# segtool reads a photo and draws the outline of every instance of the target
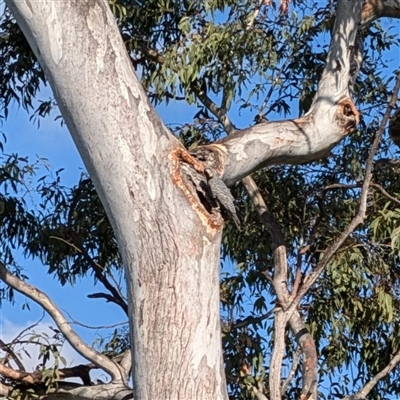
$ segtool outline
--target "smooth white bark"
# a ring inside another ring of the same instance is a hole
[[[103,0],[72,1],[34,0],[18,1],[6,0],[44,69],[64,118],[103,203],[114,229],[126,269],[130,308],[130,316],[133,350],[133,370],[134,394],[136,399],[227,399],[226,386],[223,372],[219,312],[219,258],[220,232],[210,228],[198,212],[200,205],[188,197],[179,181],[179,161],[172,153],[181,146],[164,126],[150,105],[142,88],[134,73],[107,2]]]

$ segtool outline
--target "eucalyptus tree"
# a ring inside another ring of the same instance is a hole
[[[88,365],[29,373],[24,371],[8,343],[1,346],[8,355],[1,365],[3,395],[18,397],[38,395],[44,398],[186,399],[269,398],[361,398],[399,393],[397,365],[400,359],[398,317],[399,191],[397,161],[390,158],[391,142],[381,140],[392,113],[391,138],[398,138],[396,110],[400,78],[392,75],[379,55],[399,41],[378,24],[381,17],[399,18],[399,1],[342,1],[318,8],[304,1],[292,6],[283,0],[277,13],[269,2],[191,1],[69,1],[8,1],[2,20],[1,53],[4,72],[1,87],[5,118],[13,98],[29,110],[41,83],[47,82],[90,175],[67,193],[56,184],[39,186],[48,212],[40,215],[25,211],[23,202],[2,191],[2,223],[4,258],[0,263],[0,278],[10,288],[24,294],[44,308],[54,320],[61,336],[88,360]],[[16,242],[29,254],[40,258],[65,282],[90,270],[110,293],[101,296],[121,306],[129,318],[131,351],[123,332],[116,332],[120,342],[111,353],[96,351],[82,340],[50,298],[26,282],[17,270],[10,269]],[[233,190],[242,214],[241,231],[227,221],[208,187],[207,167]],[[173,132],[163,124],[152,105],[174,101],[189,102],[199,108],[192,122]],[[14,166],[18,160],[10,159],[5,163],[3,181],[17,193],[22,175],[31,172]],[[129,302],[108,280],[110,269],[124,265]],[[88,374],[92,368],[102,368],[110,377],[110,382],[93,385]],[[256,124],[237,130],[237,114],[250,109]],[[226,262],[235,260],[236,268],[219,277],[220,255]],[[42,102],[34,112],[40,116],[48,114],[56,102]],[[63,383],[62,378],[79,375],[83,384]],[[131,369],[133,389],[128,385]]]

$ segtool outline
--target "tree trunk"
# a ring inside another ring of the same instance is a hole
[[[227,393],[223,371],[219,311],[219,252],[221,231],[208,225],[203,206],[189,195],[180,173],[179,161],[185,151],[156,115],[134,73],[106,0],[73,0],[62,2],[51,0],[28,0],[24,1],[6,0],[9,6],[44,69],[64,118],[103,203],[115,231],[125,266],[129,299],[132,347],[134,395],[135,399],[227,399]]]

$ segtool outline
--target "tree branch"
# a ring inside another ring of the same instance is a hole
[[[298,364],[301,353],[301,349],[302,348],[298,347],[295,352],[293,356],[292,364],[291,369],[286,379],[283,383],[281,389],[281,393],[285,393],[285,392],[294,376],[297,369]]]
[[[120,326],[128,325],[129,321],[117,323],[116,324],[99,326],[93,326],[87,325],[75,320],[71,315],[69,312],[64,309],[63,310],[68,316],[70,320],[69,323],[72,324],[78,325],[88,329],[98,330],[105,329],[109,329],[114,328]]]
[[[341,400],[365,400],[371,391],[381,379],[385,377],[400,363],[400,349],[392,359],[386,367],[377,374],[358,392],[351,396],[345,397]]]
[[[112,383],[87,386],[78,384],[73,382],[63,382],[61,381],[57,383],[57,387],[49,388],[48,386],[42,385],[36,387],[35,394],[42,396],[40,398],[48,400],[94,400],[92,399],[101,400],[107,400],[111,399],[116,400],[128,400],[133,399],[133,391],[120,383]],[[10,396],[12,392],[12,388],[0,383],[0,395]]]
[[[274,356],[274,351],[280,351],[282,345],[280,337],[284,337],[284,328],[282,332],[282,326],[286,326],[287,321],[302,351],[303,357],[303,379],[302,396],[306,396],[310,393],[316,394],[317,370],[317,354],[315,343],[307,329],[299,313],[297,311],[293,314],[284,312],[284,317],[275,319],[275,340],[273,354],[271,364],[270,381],[271,400],[278,397],[278,393],[283,393],[280,388],[281,374],[281,367],[278,366],[279,361],[282,365],[282,359],[280,359],[278,354]],[[273,284],[277,297],[277,303],[285,309],[289,305],[291,297],[287,288],[287,259],[286,248],[281,228],[278,223],[268,211],[265,203],[258,188],[252,179],[250,181],[247,176],[244,180],[251,199],[259,215],[262,222],[266,227],[270,234],[274,260],[274,271]]]
[[[3,342],[4,341],[0,339],[0,349],[1,349],[8,354],[2,361],[3,365],[4,363],[5,365],[8,360],[8,356],[9,356],[13,359],[17,366],[19,370],[19,371],[23,372],[26,370],[25,369],[22,363],[19,358],[15,353],[11,347],[11,346]]]
[[[398,205],[400,205],[400,201],[396,198],[392,196],[380,185],[372,182],[370,186],[375,188],[379,190],[383,195],[391,201]]]
[[[41,306],[54,320],[58,328],[73,348],[82,356],[95,364],[109,373],[113,381],[116,382],[125,383],[127,378],[115,363],[102,354],[96,351],[85,343],[82,340],[71,327],[70,325],[63,315],[51,299],[43,292],[29,284],[21,280],[9,272],[3,263],[0,260],[0,279],[15,290],[23,294]]]
[[[263,393],[261,390],[254,386],[253,385],[253,389],[252,387],[254,393],[258,400],[268,400],[268,399]]]
[[[119,364],[121,368],[125,371],[127,377],[129,375],[132,367],[132,355],[130,349],[127,349],[121,354],[113,358],[113,360]]]
[[[281,307],[276,307],[264,314],[258,317],[255,317],[251,316],[244,319],[243,320],[239,320],[232,324],[230,328],[236,329],[248,326],[248,325],[253,324],[259,323],[270,317],[271,315],[281,309]]]
[[[366,0],[364,4],[363,4],[361,21],[364,25],[376,19],[383,17],[400,18],[400,0]]]
[[[102,297],[106,297],[108,301],[114,303],[118,305],[122,308],[126,315],[128,315],[128,307],[126,303],[119,293],[117,289],[110,283],[105,275],[104,268],[92,259],[84,248],[57,236],[49,236],[51,238],[61,241],[75,249],[77,252],[81,253],[88,263],[89,263],[93,270],[97,279],[101,282],[106,289],[109,290],[112,295],[105,295]]]
[[[43,372],[39,370],[32,372],[27,372],[17,371],[11,368],[4,365],[0,364],[0,374],[4,377],[30,386],[38,384],[42,382]],[[94,369],[101,368],[92,363],[87,365],[82,364],[70,368],[66,368],[58,369],[57,371],[60,379],[71,378],[80,378],[84,385],[88,385],[88,386],[92,384],[90,379],[89,370]]]
[[[353,219],[347,228],[339,237],[331,247],[326,251],[325,255],[321,261],[305,280],[296,297],[290,306],[288,311],[294,312],[301,300],[318,278],[333,256],[358,225],[360,225],[364,220],[366,215],[368,192],[371,185],[373,160],[392,110],[395,106],[397,99],[397,95],[400,89],[400,73],[398,73],[396,82],[393,90],[391,99],[389,103],[381,124],[373,143],[366,163],[365,177],[362,185],[359,210],[357,214]]]
[[[197,80],[192,83],[191,87],[193,91],[198,98],[204,105],[207,109],[215,115],[219,122],[223,125],[226,132],[230,134],[237,131],[226,114],[226,110],[217,106],[207,95],[204,90],[201,89],[200,84]],[[227,102],[224,95],[223,97],[223,103]],[[226,108],[227,104],[225,104]]]
[[[200,82],[196,79],[190,86],[193,91],[197,97],[211,113],[213,113],[221,124],[223,125],[225,130],[228,134],[232,133],[236,130],[235,128],[226,114],[226,106],[227,108],[226,100],[223,100],[224,106],[223,108],[219,107],[209,98],[207,94],[202,88]],[[162,65],[165,61],[165,57],[154,50],[150,49],[143,45],[139,43],[139,48],[142,53],[148,58]],[[223,96],[223,99],[226,99],[226,96]]]
[[[274,343],[271,357],[269,379],[269,384],[270,400],[282,400],[281,391],[281,371],[283,359],[285,352],[285,333],[287,321],[288,319],[286,314],[282,309],[275,314],[274,335]]]
[[[302,395],[306,396],[310,393],[316,393],[317,371],[317,354],[314,342],[298,312],[293,315],[285,313],[283,317],[275,316],[275,340],[271,364],[270,383],[271,398],[280,399],[280,391],[281,369],[283,353],[281,355],[278,353],[284,345],[284,336],[286,324],[289,319],[289,324],[292,331],[303,352],[303,382]],[[268,211],[264,200],[257,185],[251,176],[246,176],[242,181],[249,195],[252,202],[260,217],[261,221],[267,228],[270,233],[273,244],[274,260],[275,265],[273,282],[274,288],[277,294],[278,304],[282,304],[286,308],[289,304],[290,296],[287,287],[287,258],[286,249],[281,228],[277,222]],[[202,93],[203,103],[217,118],[225,127],[228,134],[232,134],[234,130],[233,126],[227,118],[225,111],[217,106],[207,97],[205,93]],[[281,308],[275,307],[273,310],[266,314],[266,318],[273,312]]]
[[[25,372],[21,371],[17,371],[13,369],[2,364],[0,364],[0,375],[1,375],[6,378],[24,383],[25,384],[34,384],[40,382],[41,378],[41,371],[36,371],[32,373]]]

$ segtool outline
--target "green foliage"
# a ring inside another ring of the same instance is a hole
[[[61,185],[60,170],[55,172],[55,176],[45,175],[35,181],[35,171],[42,166],[45,161],[40,159],[33,165],[26,159],[13,155],[8,157],[3,157],[4,164],[0,167],[0,201],[2,211],[0,215],[0,247],[2,251],[2,261],[12,265],[17,265],[12,250],[19,249],[27,257],[39,258],[48,268],[48,273],[56,275],[63,286],[66,282],[74,283],[77,277],[83,277],[89,272],[94,274],[96,280],[103,274],[107,275],[111,269],[120,270],[121,264],[114,235],[105,212],[90,180],[83,174],[77,186],[70,189]],[[36,203],[30,195],[34,191],[40,200]]]
[[[308,111],[324,66],[334,15],[331,5],[315,8],[301,1],[285,17],[264,5],[251,27],[249,23],[254,12],[254,2],[222,0],[196,1],[147,1],[109,0],[128,52],[154,104],[182,101],[197,105],[199,110],[191,122],[171,128],[189,149],[225,136],[223,128],[197,96],[200,91],[235,117],[241,111],[281,119],[300,115]],[[400,208],[394,199],[400,200],[399,171],[393,167],[376,164],[365,221],[334,256],[321,277],[300,305],[300,311],[317,345],[321,382],[329,383],[329,389],[323,389],[322,398],[332,399],[359,388],[386,365],[399,348]],[[268,210],[281,225],[287,248],[289,269],[288,284],[290,288],[299,269],[305,277],[315,267],[335,240],[346,228],[358,210],[360,191],[366,160],[393,84],[393,78],[385,60],[385,51],[399,45],[398,37],[376,22],[363,31],[366,49],[364,62],[355,87],[356,102],[363,115],[359,129],[341,142],[326,159],[300,166],[276,166],[256,172],[254,177],[266,202]],[[121,262],[109,222],[89,179],[85,176],[71,189],[61,186],[60,172],[36,180],[34,176],[41,161],[32,165],[22,157],[3,155],[0,171],[0,246],[3,262],[15,266],[13,251],[21,248],[26,256],[38,257],[63,286],[91,273],[96,281],[121,269]],[[230,399],[254,399],[253,387],[267,387],[273,335],[271,310],[275,307],[275,296],[270,279],[273,268],[271,241],[240,183],[233,189],[243,218],[243,229],[239,233],[228,220],[222,243],[221,305],[223,324],[223,344]],[[13,100],[39,117],[47,116],[55,105],[52,99],[42,102],[36,110],[32,108],[44,76],[10,15],[6,11],[0,20],[0,64],[4,73],[0,78],[0,97],[5,118]],[[127,330],[122,327],[95,344],[107,354],[115,357],[129,347]],[[371,400],[400,395],[399,372],[394,371],[371,392]],[[302,371],[298,368],[286,392],[286,399],[298,399]],[[288,335],[284,374],[288,375],[297,345],[294,338]],[[393,151],[390,141],[385,136],[376,159],[392,156]],[[39,196],[38,207],[32,208],[27,196],[32,190]],[[3,298],[12,299],[12,291],[0,288]],[[23,277],[17,265],[13,272]]]
[[[2,116],[7,117],[9,108],[15,102],[27,110],[32,108],[33,99],[40,87],[45,81],[44,75],[26,40],[18,27],[9,14],[6,9],[0,17],[0,63],[2,67],[2,72],[0,80],[0,110],[2,110]]]
[[[34,360],[32,349],[38,350],[37,363],[34,376],[31,377],[38,385],[44,388],[44,392],[57,387],[57,381],[60,379],[59,368],[66,366],[66,360],[60,354],[65,340],[58,330],[49,327],[54,333],[54,335],[49,335],[45,332],[39,333],[35,333],[33,325],[28,331],[24,331],[20,334],[7,346],[9,351],[4,357],[0,357],[0,362],[7,366],[11,360],[22,353],[27,357]],[[39,396],[36,392],[34,385],[20,384],[13,388],[12,394],[12,398],[18,400],[25,400],[39,398]],[[1,381],[8,385],[13,383],[11,379],[6,378]]]

